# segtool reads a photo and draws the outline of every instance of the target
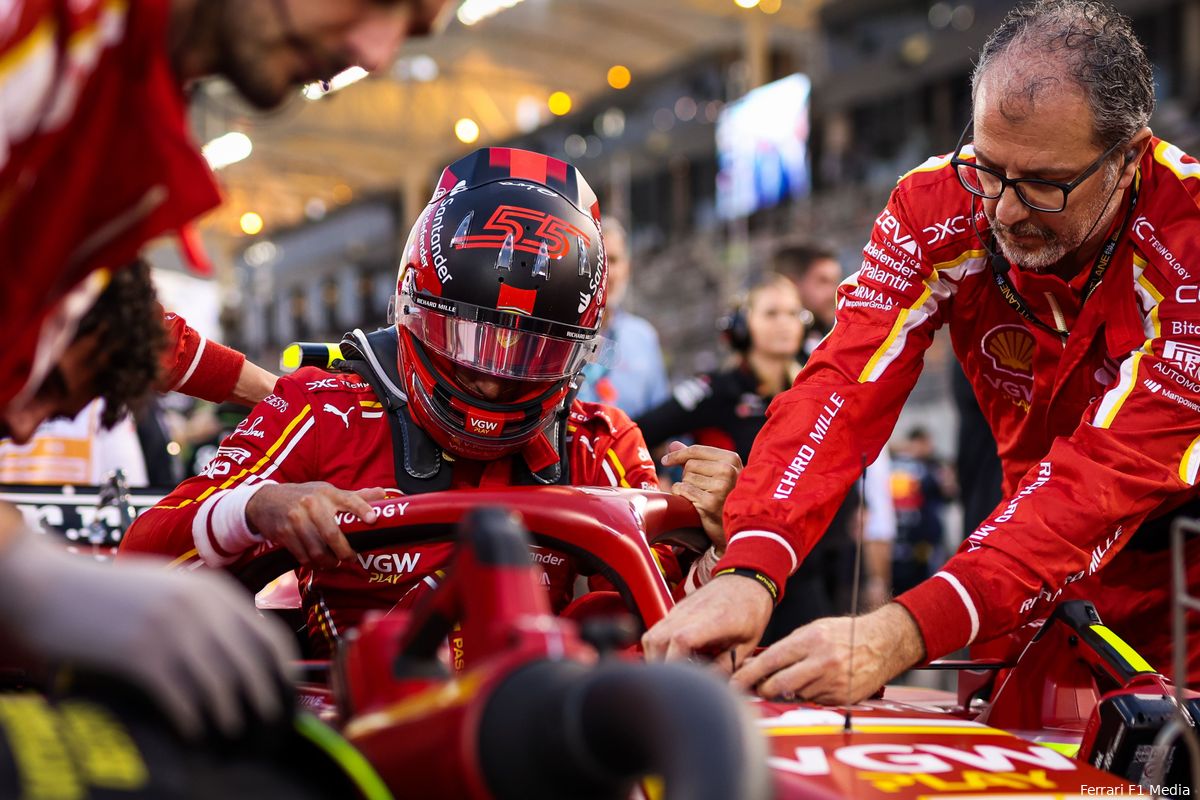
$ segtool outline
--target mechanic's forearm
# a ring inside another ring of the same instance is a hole
[[[864,623],[869,621],[874,636],[873,640],[880,643],[879,654],[886,666],[887,676],[885,680],[891,680],[906,670],[926,659],[926,652],[921,633],[912,615],[902,606],[893,602],[882,607],[863,618]],[[873,641],[869,634],[868,641]]]
[[[253,406],[265,399],[273,391],[277,378],[274,374],[246,359],[243,363],[236,383],[228,400],[249,406]]]

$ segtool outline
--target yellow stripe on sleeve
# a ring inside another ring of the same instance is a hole
[[[171,561],[167,566],[168,569],[175,568],[180,566],[198,556],[198,549],[193,548]]]
[[[21,67],[43,47],[53,47],[56,30],[56,26],[53,20],[47,17],[42,20],[25,38],[11,48],[7,53],[0,57],[0,84]]]
[[[1154,159],[1166,167],[1179,178],[1183,179],[1200,177],[1200,164],[1194,163],[1183,163],[1184,154],[1182,150],[1166,141],[1160,141],[1154,151]]]
[[[930,279],[937,280],[939,272],[951,269],[961,265],[969,260],[982,257],[986,255],[986,251],[981,249],[976,250],[968,250],[951,260],[945,262],[941,262],[933,265],[933,274]]]
[[[932,294],[932,286],[940,280],[940,272],[953,269],[972,259],[979,258],[986,254],[984,250],[968,250],[951,260],[932,265],[931,274],[923,280],[925,288],[919,298],[908,308],[900,311],[887,337],[869,360],[857,379],[859,383],[869,382],[878,365],[901,334],[906,332],[908,325],[908,319],[911,313],[921,308]]]
[[[1143,272],[1139,271],[1137,275],[1136,282],[1146,293],[1154,301],[1149,313],[1149,318],[1152,326],[1154,338],[1159,338],[1161,334],[1161,326],[1159,314],[1159,308],[1164,299],[1164,295],[1156,289]],[[1147,262],[1135,256],[1134,262],[1136,267],[1140,267],[1143,271]]]
[[[1132,356],[1128,373],[1123,366],[1121,370],[1121,380],[1116,387],[1107,394],[1102,402],[1097,414],[1098,421],[1096,427],[1105,429],[1110,427],[1117,414],[1137,384],[1137,377],[1140,361],[1145,353],[1140,351]]]
[[[1196,485],[1197,475],[1200,470],[1200,436],[1197,436],[1190,444],[1186,450],[1180,464],[1178,472],[1180,479],[1185,483],[1189,485]]]
[[[610,448],[607,452],[606,456],[616,470],[620,486],[624,488],[632,488],[626,479],[626,471],[614,450]]]
[[[311,410],[311,405],[306,405],[285,428],[281,435],[268,449],[262,458],[251,468],[244,469],[239,473],[229,478],[219,486],[211,486],[196,498],[189,498],[174,506],[160,505],[153,507],[159,509],[177,509],[185,507],[193,503],[201,503],[214,493],[230,487],[248,475],[254,474],[265,465],[288,438],[297,425],[301,423]]]
[[[919,309],[933,293],[927,281],[924,290],[915,303],[911,306],[900,311],[887,337],[869,360],[858,378],[859,384],[868,382],[878,363],[888,351],[901,333],[905,328],[905,324],[912,311]],[[932,280],[937,280],[936,270],[932,276]]]

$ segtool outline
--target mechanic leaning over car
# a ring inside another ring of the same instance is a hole
[[[299,584],[314,653],[328,653],[367,610],[409,605],[437,584],[454,548],[449,542],[356,554],[338,528],[338,516],[348,513],[372,523],[377,513],[367,502],[385,498],[384,486],[406,496],[452,488],[563,485],[657,488],[656,472],[639,429],[617,408],[575,400],[583,366],[596,355],[606,298],[606,265],[596,197],[580,173],[564,161],[512,148],[479,149],[444,169],[432,198],[411,230],[398,273],[395,326],[343,340],[342,353],[355,372],[328,372],[309,366],[279,380],[274,390],[223,443],[205,474],[186,481],[138,519],[122,542],[121,553],[149,552],[229,566],[264,541],[286,547],[300,562]],[[684,466],[684,478],[675,491],[696,504],[711,539],[720,542],[721,508],[742,464],[735,453],[699,445],[670,451],[664,463]],[[542,568],[556,609],[571,600],[575,570],[565,555],[540,549],[530,555]],[[681,577],[669,550],[658,551],[668,580]],[[404,502],[388,507],[403,516]]]
[[[704,648],[736,648],[735,683],[766,696],[792,695],[823,702],[858,701],[916,662],[1015,631],[1070,597],[1089,598],[1107,624],[1161,671],[1170,667],[1168,522],[1177,514],[1194,515],[1200,449],[1200,162],[1152,135],[1148,123],[1155,104],[1152,68],[1127,19],[1105,4],[1080,0],[1047,0],[1013,10],[983,46],[973,77],[973,117],[953,155],[931,158],[901,178],[864,249],[862,268],[839,289],[837,324],[791,390],[777,398],[725,514],[729,546],[719,567],[746,570],[716,578],[686,599],[643,638],[651,657],[677,657]],[[883,446],[920,371],[924,352],[943,323],[998,442],[1008,495],[938,574],[852,625],[849,618],[817,620],[746,662],[742,657],[757,643],[772,609],[772,597],[755,573],[780,586],[806,555],[851,482]],[[1191,629],[1188,682],[1200,684],[1200,640]],[[1191,586],[1200,578],[1200,552],[1191,541],[1186,562]]]
[[[302,83],[331,76],[354,62],[368,68],[388,63],[404,37],[426,31],[445,0],[349,0],[335,4],[312,0],[131,0],[127,3],[14,0],[0,22],[1,93],[7,98],[0,121],[0,332],[0,413],[21,409],[8,423],[24,426],[32,413],[65,413],[59,400],[74,401],[80,389],[62,370],[82,319],[150,237],[177,229],[220,202],[214,180],[187,128],[186,84],[208,75],[222,75],[256,106],[275,107]],[[149,690],[184,733],[200,733],[205,709],[213,709],[221,728],[230,732],[241,725],[240,693],[252,699],[250,710],[272,717],[283,710],[274,687],[291,652],[285,636],[245,611],[245,599],[212,576],[201,579],[134,564],[117,568],[88,564],[33,541],[14,508],[0,505],[0,585],[21,599],[0,624],[0,635],[21,645],[23,661],[45,660],[114,672]],[[154,304],[146,311],[167,324],[169,340],[160,386],[211,399],[259,400],[269,393],[275,379],[234,352],[208,341]],[[169,680],[182,662],[188,664],[196,680]],[[189,620],[187,637],[170,632],[183,617]],[[128,353],[90,354],[124,360]]]

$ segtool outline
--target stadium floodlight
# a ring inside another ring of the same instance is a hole
[[[241,132],[233,131],[214,139],[202,147],[201,152],[212,170],[220,169],[243,160],[252,153],[252,143],[249,137]]]
[[[511,8],[523,0],[467,0],[458,8],[457,17],[464,25],[471,26],[506,9]]]

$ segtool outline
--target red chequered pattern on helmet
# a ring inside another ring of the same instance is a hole
[[[449,192],[458,182],[461,179],[453,173],[448,167],[443,170],[433,196],[437,197],[440,192]]]
[[[531,316],[536,302],[537,293],[536,289],[520,289],[507,284],[500,284],[496,309],[503,311],[512,311]]]
[[[488,149],[489,166],[509,168],[511,163],[511,155],[513,151],[511,148],[505,148],[497,147]]]
[[[548,159],[546,155],[520,150],[512,150],[510,160],[510,170],[512,178],[527,180],[540,184],[547,184],[547,165]]]

